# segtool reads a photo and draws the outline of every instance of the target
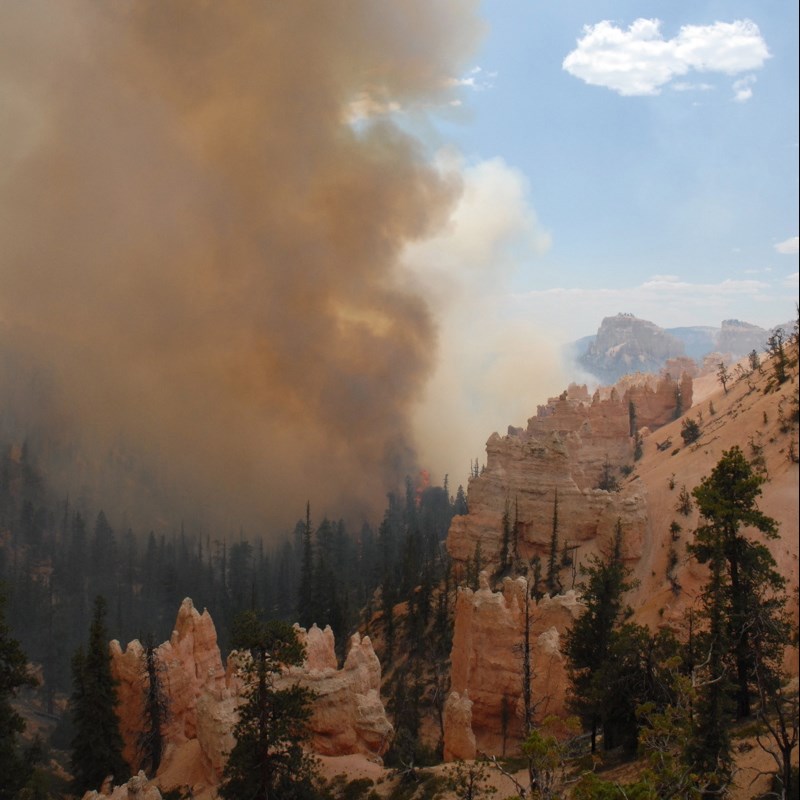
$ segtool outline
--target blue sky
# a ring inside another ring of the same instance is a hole
[[[572,376],[561,362],[559,344],[595,332],[604,316],[628,311],[662,326],[719,325],[723,319],[738,318],[766,327],[794,319],[798,285],[798,8],[787,2],[561,2],[538,0],[483,0],[480,9],[486,24],[484,39],[455,83],[457,99],[449,114],[437,115],[438,144],[462,172],[465,189],[447,232],[410,250],[410,261],[441,308],[439,365],[419,414],[419,424],[432,454],[448,449],[469,430],[458,460],[481,454],[485,436],[510,424],[522,424],[548,396],[560,392]],[[441,397],[448,396],[448,418],[441,415]]]
[[[666,326],[694,323],[718,326],[723,318],[738,317],[765,326],[792,318],[797,291],[798,177],[798,22],[796,5],[783,2],[577,2],[563,3],[528,0],[485,0],[480,8],[488,26],[482,45],[462,78],[460,114],[440,124],[443,139],[456,145],[469,165],[497,157],[526,184],[526,201],[551,243],[539,253],[518,246],[518,261],[507,284],[522,306],[544,314],[542,306],[569,300],[587,311],[565,335],[593,333],[603,316],[627,310]],[[644,86],[652,92],[624,94],[612,83],[626,80],[603,73],[603,58],[628,67],[638,58],[645,80],[668,77],[661,85]],[[594,85],[564,69],[565,58],[583,49],[584,69]],[[656,34],[635,41],[630,28],[639,21],[661,21]],[[593,26],[598,42],[589,50],[587,26]]]

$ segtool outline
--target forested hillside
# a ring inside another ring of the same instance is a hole
[[[340,643],[358,626],[365,609],[375,608],[375,589],[382,585],[386,598],[405,599],[421,580],[429,588],[439,583],[444,571],[443,543],[453,514],[466,511],[462,488],[451,498],[448,486],[416,485],[409,477],[405,497],[389,493],[387,510],[380,524],[351,530],[343,520],[313,519],[313,508],[298,509],[298,521],[293,531],[280,537],[239,538],[229,541],[207,534],[202,536],[181,526],[168,533],[116,529],[111,512],[73,507],[68,499],[56,498],[37,468],[35,456],[23,445],[4,443],[0,476],[0,578],[8,588],[11,629],[32,661],[42,666],[49,711],[57,694],[70,692],[70,657],[86,636],[95,596],[107,598],[109,635],[126,643],[132,638],[162,640],[169,637],[176,609],[186,595],[213,612],[223,651],[227,651],[233,617],[246,609],[262,609],[269,618],[332,627]]]

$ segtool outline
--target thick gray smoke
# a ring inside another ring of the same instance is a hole
[[[157,512],[190,516],[190,509],[247,525],[283,524],[300,516],[309,497],[320,515],[373,512],[386,491],[417,465],[409,417],[430,373],[436,349],[436,325],[423,298],[409,289],[397,259],[406,243],[433,234],[446,218],[460,188],[434,168],[423,145],[383,116],[350,121],[351,110],[390,103],[417,109],[447,101],[448,78],[459,72],[478,35],[474,2],[463,0],[264,1],[130,0],[126,2],[9,0],[0,7],[0,142],[0,348],[6,355],[1,395],[6,417],[22,430],[48,424],[51,436],[72,443],[76,461],[62,458],[64,491],[79,492],[101,475],[127,498],[132,519]],[[131,493],[115,483],[125,474]]]

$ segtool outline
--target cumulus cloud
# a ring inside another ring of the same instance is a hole
[[[756,77],[752,75],[748,75],[743,78],[738,80],[733,83],[734,96],[734,100],[741,103],[749,100],[752,98],[753,94],[752,86],[756,83]]]
[[[787,239],[774,245],[774,248],[778,253],[792,255],[797,254],[800,250],[800,237],[796,236]]]
[[[699,72],[714,72],[733,75],[761,68],[770,54],[757,25],[748,19],[728,23],[718,22],[706,26],[684,25],[673,39],[665,39],[661,33],[661,20],[638,18],[625,30],[607,20],[583,27],[583,35],[577,42],[577,47],[566,56],[562,65],[563,69],[591,85],[604,86],[624,96],[659,94],[663,86],[693,70]]]

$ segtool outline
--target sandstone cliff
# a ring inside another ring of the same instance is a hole
[[[572,385],[561,396],[548,400],[528,422],[527,429],[511,428],[503,438],[496,433],[487,440],[487,466],[481,475],[470,479],[468,487],[469,514],[453,518],[447,541],[448,552],[457,564],[465,564],[479,545],[484,565],[498,567],[502,544],[500,533],[505,512],[517,523],[511,555],[526,566],[534,556],[545,557],[549,545],[556,498],[562,546],[579,547],[586,541],[609,538],[619,518],[626,528],[627,558],[638,558],[646,519],[644,489],[619,493],[598,488],[605,478],[622,479],[620,468],[633,466],[635,445],[634,433],[658,428],[676,417],[678,395],[684,410],[692,405],[692,379],[685,373],[678,383],[668,373],[659,378],[647,376],[630,377],[620,386],[589,395],[585,387]]]
[[[537,602],[529,598],[526,610],[527,581],[523,578],[503,580],[501,591],[492,592],[485,571],[481,576],[481,587],[474,592],[467,588],[460,588],[457,599],[452,655],[451,694],[445,707],[444,756],[446,760],[474,758],[477,751],[501,755],[516,752],[523,737],[524,703],[522,689],[523,674],[522,663],[527,619],[529,648],[533,664],[531,713],[538,720],[549,714],[563,715],[566,683],[565,663],[560,650],[560,639],[582,607],[574,591],[552,598],[546,597]]]
[[[206,610],[201,615],[188,597],[182,602],[171,639],[156,648],[169,708],[169,717],[163,731],[167,746],[164,769],[169,769],[170,753],[190,742],[195,742],[207,782],[217,783],[229,753],[235,742],[232,731],[236,721],[241,685],[237,676],[235,653],[228,660],[227,668],[223,667],[213,621]],[[299,638],[306,644],[307,659],[301,667],[290,668],[277,682],[288,684],[299,683],[315,692],[311,723],[313,751],[325,755],[360,753],[378,757],[387,749],[393,732],[379,695],[381,668],[368,637],[353,636],[343,668],[337,669],[333,635],[329,627],[323,631],[314,626],[308,631],[298,627]],[[124,755],[130,764],[138,766],[137,739],[142,717],[143,690],[146,682],[142,645],[134,639],[123,652],[118,641],[111,642],[112,671],[118,683],[120,725],[125,745]]]

